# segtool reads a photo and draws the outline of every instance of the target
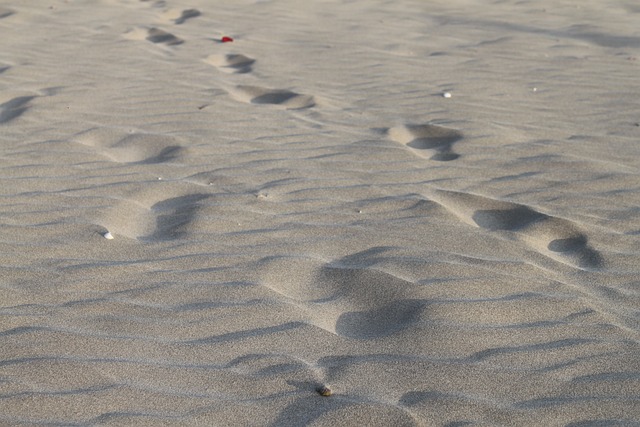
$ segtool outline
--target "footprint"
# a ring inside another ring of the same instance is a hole
[[[425,157],[425,151],[431,153],[428,158],[432,160],[443,161],[449,161],[457,159],[460,156],[452,151],[452,145],[463,137],[461,132],[456,130],[436,125],[427,124],[423,125],[404,125],[387,129],[387,134],[390,139],[396,142],[407,146],[416,154],[421,157]]]
[[[169,162],[181,157],[185,150],[176,137],[166,135],[142,133],[126,133],[120,129],[104,128],[94,128],[76,135],[73,139],[78,143],[96,148],[98,152],[111,160],[121,163],[142,164],[153,164]]]
[[[250,72],[255,61],[254,59],[241,54],[228,54],[224,55],[211,55],[204,61],[216,67],[223,72],[240,74]]]
[[[193,221],[200,207],[198,203],[210,196],[206,194],[191,194],[172,198],[158,202],[151,207],[151,211],[156,215],[156,222],[154,231],[149,235],[141,238],[141,240],[168,240],[179,239],[185,236],[189,231],[189,226]]]
[[[15,12],[12,10],[7,8],[1,7],[0,8],[0,19],[5,18],[14,14]]]
[[[267,104],[279,106],[288,109],[300,109],[313,107],[315,104],[315,100],[313,96],[300,94],[287,90],[270,89],[254,86],[238,86],[230,93],[241,101],[256,104]]]
[[[203,207],[200,202],[212,196],[204,193],[191,193],[185,192],[190,187],[177,183],[166,183],[162,181],[153,181],[142,187],[135,184],[126,184],[115,186],[106,203],[91,214],[91,218],[97,218],[96,224],[100,226],[101,230],[107,230],[117,237],[121,236],[145,242],[164,241],[186,238],[193,235],[199,235],[200,227],[195,224]]]
[[[164,0],[140,0],[140,2],[147,2],[152,3],[152,6],[155,7],[165,7],[166,5],[166,1]]]
[[[340,336],[359,339],[372,339],[388,336],[408,328],[420,318],[426,304],[423,300],[411,298],[414,287],[412,283],[375,268],[375,261],[366,255],[372,251],[366,251],[329,264],[314,259],[287,257],[276,257],[265,259],[259,262],[255,270],[266,287],[283,297],[285,301],[302,310],[310,323]]]
[[[153,28],[143,27],[138,27],[129,30],[122,35],[129,40],[134,40],[138,41],[143,40],[149,41],[156,44],[163,44],[169,46],[175,46],[183,43],[185,41],[168,32],[154,27]]]
[[[570,221],[544,214],[524,205],[501,201],[471,194],[440,190],[436,190],[429,198],[441,205],[465,222],[492,231],[504,231],[516,233],[520,238],[539,252],[551,258],[575,267],[592,269],[602,267],[603,261],[601,255],[589,245],[587,237]]]
[[[160,29],[154,27],[148,30],[146,40],[150,41],[154,43],[160,43],[165,44],[170,46],[182,44],[185,41],[181,39],[172,34]]]
[[[201,15],[200,11],[196,9],[186,9],[188,10],[183,10],[181,14],[178,18],[174,19],[174,23],[179,25],[184,23],[187,20],[191,18],[197,17]]]
[[[27,104],[36,96],[20,96],[12,99],[0,105],[0,124],[6,123],[22,115],[26,111],[27,111],[29,107]]]

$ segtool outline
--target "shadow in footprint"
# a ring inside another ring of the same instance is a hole
[[[300,109],[313,107],[315,104],[315,100],[313,96],[299,94],[288,90],[270,89],[253,86],[237,86],[237,94],[240,100],[247,101],[253,104],[267,104],[281,106],[290,109]]]
[[[578,261],[579,266],[587,268],[599,268],[603,266],[603,259],[599,253],[588,245],[586,236],[582,235],[577,235],[579,236],[569,238],[552,240],[548,245],[547,248],[551,251],[562,254],[572,254]]]
[[[478,226],[490,230],[504,230],[515,231],[533,222],[549,218],[548,216],[524,206],[518,206],[512,209],[498,210],[500,209],[483,210],[479,210],[474,213],[472,218]]]
[[[155,164],[172,161],[183,155],[186,150],[180,143],[179,139],[170,135],[143,133],[128,133],[116,128],[93,128],[76,135],[74,139],[78,143],[96,148],[99,153],[114,161],[121,163],[140,164]]]
[[[36,96],[23,96],[14,98],[0,105],[0,124],[8,122],[20,116],[29,108],[27,105]]]
[[[188,233],[188,226],[193,220],[199,208],[199,202],[209,197],[207,194],[193,194],[182,196],[169,199],[159,202],[152,206],[151,210],[157,214],[155,229],[151,235],[145,237],[141,240],[170,240],[182,238]]]
[[[599,268],[603,266],[603,260],[600,254],[589,246],[587,237],[570,221],[544,214],[524,205],[491,199],[485,197],[464,193],[438,190],[432,195],[432,199],[465,221],[474,223],[481,228],[491,231],[505,231],[517,233],[526,242],[547,256],[581,268]]]
[[[298,96],[298,94],[296,93],[284,90],[275,91],[258,96],[252,99],[251,102],[255,104],[282,104]]]
[[[184,151],[183,147],[177,145],[166,147],[159,152],[156,156],[150,157],[144,160],[136,163],[143,164],[154,164],[166,162],[178,158],[182,151]]]
[[[15,12],[12,10],[6,8],[0,7],[0,19],[5,18],[14,14]]]
[[[166,5],[166,1],[164,0],[140,0],[140,2],[145,2],[152,3],[152,6],[155,7],[165,7]]]
[[[200,11],[196,9],[189,9],[183,11],[180,17],[174,20],[175,24],[179,24],[178,25],[182,24],[187,20],[191,18],[197,17],[201,15]]]
[[[428,301],[414,298],[416,284],[375,268],[379,255],[384,252],[385,248],[373,249],[339,259],[329,264],[321,260],[296,257],[269,257],[262,260],[252,269],[260,277],[260,281],[286,302],[294,304],[296,310],[302,309],[310,323],[332,333],[349,338],[362,339],[374,339],[391,335],[411,327],[421,319]],[[287,279],[283,280],[283,272],[287,272]]]
[[[415,300],[398,300],[377,309],[367,311],[351,312],[344,313],[338,318],[336,326],[336,332],[341,335],[351,338],[364,339],[369,339],[387,336],[403,330],[418,320],[425,304],[425,301]]]
[[[602,259],[598,252],[588,246],[588,240],[586,236],[578,232],[566,221],[543,214],[525,206],[515,205],[514,209],[496,210],[478,210],[471,216],[478,226],[490,230],[525,231],[539,229],[540,234],[553,234],[544,229],[558,230],[557,235],[567,234],[567,237],[561,237],[551,240],[546,247],[549,251],[570,257],[581,268],[597,268],[602,266]]]
[[[146,40],[150,41],[154,43],[160,43],[168,45],[178,45],[183,43],[184,41],[172,34],[157,28],[152,28],[148,30],[148,34]]]
[[[322,304],[335,305],[339,308],[335,326],[335,332],[342,336],[359,339],[372,339],[388,336],[408,328],[418,320],[425,309],[426,301],[408,298],[414,284],[382,271],[362,266],[346,267],[345,265],[357,258],[366,263],[367,254],[363,252],[362,256],[352,255],[335,262],[339,267],[327,266],[321,269],[315,280],[334,290],[330,297],[323,301],[316,301]]]
[[[221,71],[239,74],[247,73],[252,71],[252,67],[255,62],[254,59],[241,54],[227,54],[225,55],[212,55],[207,58],[206,62],[220,69]]]
[[[456,130],[436,125],[426,124],[424,125],[405,125],[387,129],[387,135],[394,141],[405,145],[416,151],[417,154],[424,150],[433,152],[428,159],[439,161],[449,161],[457,159],[460,156],[452,151],[452,145],[463,137],[462,133]]]

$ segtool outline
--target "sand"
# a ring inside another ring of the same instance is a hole
[[[640,395],[640,8],[634,1],[324,0],[315,1],[99,0],[0,1],[0,425],[403,426],[640,426]]]

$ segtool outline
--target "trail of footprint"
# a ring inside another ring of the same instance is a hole
[[[387,336],[405,329],[418,320],[425,307],[424,300],[410,298],[414,284],[382,271],[368,268],[371,264],[367,258],[368,251],[360,254],[355,254],[345,258],[348,264],[339,260],[335,263],[327,264],[313,259],[286,257],[276,257],[262,260],[257,264],[256,272],[267,287],[303,310],[311,323],[333,333],[350,338],[363,339],[372,339]],[[359,259],[358,263],[353,263],[354,259]]]
[[[126,133],[122,130],[109,128],[94,128],[76,135],[73,139],[78,143],[96,148],[99,153],[114,161],[121,163],[146,164],[152,164],[168,162],[177,159],[183,155],[185,150],[176,137],[165,135],[141,133]]]
[[[229,73],[235,73],[239,74],[251,72],[253,64],[256,63],[254,59],[241,54],[215,54],[207,57],[204,61],[219,69],[221,71]]]
[[[279,106],[288,109],[300,109],[313,107],[315,104],[315,100],[313,96],[300,94],[287,90],[271,89],[255,86],[241,86],[234,87],[230,94],[240,101],[255,104],[267,104]]]
[[[436,125],[428,124],[422,125],[404,125],[390,128],[386,130],[388,137],[395,142],[405,145],[411,149],[415,154],[421,157],[425,157],[424,151],[432,153],[428,158],[432,160],[443,161],[449,161],[457,159],[460,156],[452,151],[452,145],[463,137],[461,132],[456,130]]]
[[[27,111],[29,107],[27,104],[36,96],[21,96],[12,99],[0,105],[0,124],[6,123],[22,115],[26,111]]]
[[[580,231],[576,225],[567,220],[543,214],[527,206],[487,198],[481,196],[449,191],[437,190],[428,196],[467,223],[492,231],[502,230],[515,233],[539,252],[555,260],[580,268],[602,268],[603,262],[601,255],[589,245],[587,237]]]

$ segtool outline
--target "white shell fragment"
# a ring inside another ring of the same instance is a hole
[[[445,98],[451,98],[452,96],[453,95],[449,92],[444,92],[442,96]]]
[[[108,231],[103,234],[103,236],[104,238],[109,240],[114,239],[114,236]]]

